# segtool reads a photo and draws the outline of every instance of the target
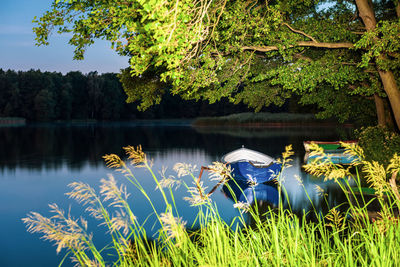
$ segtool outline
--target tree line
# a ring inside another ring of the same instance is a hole
[[[159,105],[152,106],[143,112],[137,109],[137,103],[126,103],[127,96],[122,87],[118,74],[112,73],[100,74],[96,72],[85,74],[78,71],[73,71],[64,75],[58,72],[43,72],[39,70],[19,71],[0,69],[0,117],[22,117],[30,121],[79,120],[121,120],[144,119],[191,118],[202,116],[211,116],[224,115],[237,112],[245,112],[251,110],[244,105],[235,105],[227,101],[211,104],[206,101],[186,101],[177,96],[167,93]],[[281,108],[271,107],[267,111],[287,111],[287,105]]]

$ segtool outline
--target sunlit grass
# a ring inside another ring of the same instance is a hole
[[[253,205],[237,201],[233,205],[242,211],[230,224],[222,220],[216,206],[203,186],[196,178],[198,170],[196,166],[188,164],[176,164],[174,168],[178,177],[166,176],[162,170],[159,177],[152,171],[152,163],[143,152],[141,147],[125,147],[132,169],[118,156],[113,154],[104,156],[107,166],[121,172],[121,178],[135,186],[147,199],[160,226],[154,241],[149,240],[143,225],[140,225],[128,202],[129,194],[125,186],[118,182],[114,175],[102,180],[99,192],[85,183],[72,183],[69,197],[81,203],[90,215],[100,220],[107,227],[112,243],[107,249],[95,247],[92,235],[88,233],[87,222],[82,218],[77,219],[54,204],[50,205],[52,216],[48,218],[33,212],[23,219],[31,232],[41,233],[44,238],[55,243],[57,252],[64,250],[81,266],[282,266],[398,266],[400,262],[400,227],[397,215],[400,202],[397,189],[396,179],[400,169],[400,156],[394,155],[390,165],[386,169],[374,162],[367,162],[362,159],[362,152],[358,147],[348,146],[347,153],[359,156],[361,160],[353,163],[355,168],[367,174],[367,179],[377,193],[376,200],[380,203],[381,209],[378,216],[371,218],[368,212],[368,202],[351,190],[348,179],[353,179],[359,188],[361,185],[358,172],[350,178],[343,179],[343,175],[352,176],[344,167],[324,162],[315,161],[310,165],[306,166],[307,170],[336,181],[347,195],[349,203],[336,207],[331,207],[327,214],[316,213],[316,221],[306,220],[307,214],[297,215],[281,206],[261,214],[257,203]],[[187,199],[198,211],[197,228],[193,230],[177,212],[172,190],[178,186],[186,186],[188,193]],[[134,168],[146,168],[153,179],[158,192],[162,195],[164,203],[154,203],[134,175]],[[208,167],[213,170],[211,178],[216,181],[231,179],[230,169],[220,163],[215,163]],[[291,151],[288,146],[281,160],[287,168],[290,161]],[[187,175],[192,176],[193,184],[188,185],[180,178]],[[277,180],[278,189],[285,195],[285,189],[280,187],[280,176]],[[165,207],[163,212],[158,213],[154,205]],[[105,260],[110,253],[113,254],[113,263]],[[251,224],[246,224],[246,216],[250,218]],[[324,153],[317,150],[313,153]]]

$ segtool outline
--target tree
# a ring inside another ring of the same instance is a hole
[[[35,97],[33,102],[34,104],[34,110],[36,115],[36,119],[40,121],[44,121],[53,119],[55,115],[54,110],[55,112],[55,102],[53,93],[46,89],[41,89]]]
[[[344,105],[351,109],[353,101],[373,99],[377,107],[379,123],[384,123],[384,105],[382,99],[387,97],[397,125],[400,128],[400,91],[398,85],[400,38],[399,1],[380,1],[360,0],[351,1],[283,0],[260,1],[244,0],[233,1],[223,0],[187,0],[165,1],[126,0],[116,1],[94,0],[74,0],[62,1],[56,0],[51,9],[37,20],[36,35],[38,44],[47,44],[52,29],[56,27],[59,33],[72,32],[70,43],[76,47],[74,58],[82,59],[86,48],[97,38],[108,39],[119,54],[130,56],[131,74],[141,77],[148,69],[159,68],[161,81],[172,83],[171,91],[187,99],[208,99],[211,103],[226,98],[235,103],[243,102],[257,109],[270,104],[281,104],[294,93],[306,97],[310,94],[339,92],[350,105]],[[149,96],[145,90],[131,91],[136,98]],[[162,94],[163,90],[153,90],[154,94]],[[338,116],[345,119],[342,115],[352,113],[347,111]],[[153,101],[157,102],[159,98],[153,95]]]

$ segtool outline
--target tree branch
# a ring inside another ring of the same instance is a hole
[[[322,43],[311,41],[299,41],[294,45],[290,45],[282,48],[285,49],[297,47],[312,47],[323,48],[332,49],[347,48],[351,48],[355,45],[352,43],[347,42],[337,43]],[[251,50],[259,52],[266,52],[279,50],[279,46],[244,46],[243,45],[242,50]]]
[[[313,42],[318,43],[318,41],[311,36],[303,32],[304,31],[297,30],[293,28],[289,25],[287,23],[283,23],[283,25],[284,25],[290,29],[290,30],[294,32],[305,36],[312,40]]]

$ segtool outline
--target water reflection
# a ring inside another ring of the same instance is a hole
[[[285,169],[280,177],[280,182],[281,188],[278,190],[277,182],[270,182],[253,185],[245,182],[232,180],[226,183],[221,190],[224,195],[234,203],[243,202],[257,208],[260,215],[262,215],[269,210],[278,208],[280,204],[285,209],[289,209],[300,217],[305,216],[309,220],[316,220],[318,216],[322,216],[328,213],[332,207],[340,206],[339,210],[346,210],[348,200],[343,190],[338,183],[339,181],[343,187],[355,185],[353,180],[346,178],[336,181],[333,180],[327,181],[323,177],[316,177],[301,171],[301,162],[299,158],[295,158],[293,166]],[[251,219],[249,215],[248,219]]]
[[[239,202],[247,203],[250,205],[267,206],[273,209],[278,207],[280,200],[281,196],[278,191],[276,184],[272,183],[259,184],[255,185],[251,185],[247,183],[241,182],[237,182],[233,180],[229,180],[222,188],[222,191],[226,197],[230,198],[234,203]]]
[[[203,128],[195,130],[189,127],[189,122],[178,124],[167,124],[159,122],[150,124],[126,123],[69,124],[31,124],[24,127],[0,127],[0,170],[20,168],[49,170],[63,168],[63,164],[67,164],[69,168],[78,170],[84,167],[87,163],[95,167],[102,163],[102,155],[112,153],[123,154],[122,146],[131,145],[141,145],[148,152],[157,152],[172,149],[198,149],[206,151],[208,155],[218,159],[222,154],[242,146],[255,149],[274,157],[279,157],[285,145],[292,143],[295,151],[303,151],[302,140],[313,138],[323,140],[338,139],[339,135],[348,134],[345,130],[337,132],[330,129],[311,128],[299,129],[264,129],[260,130],[242,129],[207,130]]]
[[[0,127],[0,210],[2,217],[0,228],[4,229],[0,237],[0,249],[2,253],[0,260],[0,266],[54,266],[61,260],[62,255],[56,256],[54,246],[39,239],[37,235],[28,234],[20,220],[30,211],[36,211],[48,215],[48,203],[57,203],[66,210],[72,204],[72,214],[79,218],[79,208],[65,197],[68,183],[79,180],[97,188],[100,179],[112,171],[104,167],[102,155],[113,153],[120,155],[124,154],[122,147],[129,145],[141,145],[150,158],[154,159],[154,169],[156,173],[165,166],[169,168],[168,175],[175,175],[171,169],[175,163],[182,162],[206,166],[217,160],[223,155],[242,146],[262,152],[274,158],[279,158],[286,145],[292,144],[296,153],[292,168],[285,170],[282,184],[288,195],[283,200],[284,205],[290,204],[295,211],[301,212],[312,208],[309,198],[321,209],[325,209],[323,200],[314,186],[318,185],[328,193],[327,199],[333,205],[340,203],[341,199],[333,184],[325,183],[307,176],[301,170],[302,159],[304,155],[302,141],[311,139],[332,140],[343,138],[332,129],[295,130],[285,131],[274,129],[265,129],[261,131],[201,131],[191,128],[188,123],[172,124],[158,122],[148,124],[140,123],[56,124],[33,124],[22,127]],[[276,206],[277,194],[272,185],[261,185],[255,188],[242,190],[249,201],[260,200],[269,205]],[[225,196],[224,191],[217,191],[211,197],[219,207],[222,218],[229,221],[240,213],[233,207],[233,202]],[[176,191],[175,198],[180,215],[190,224],[195,220],[197,209],[181,199],[188,194],[183,186]],[[130,199],[135,214],[143,222],[152,211],[143,196],[130,187],[132,195]],[[136,169],[135,174],[156,203],[162,199],[151,178],[143,169]],[[216,184],[204,178],[205,186],[211,188]],[[108,244],[96,232],[97,242]],[[302,178],[302,185],[294,178],[295,174]],[[90,229],[97,229],[97,223],[93,222]],[[150,233],[153,225],[149,222],[148,227]],[[186,177],[184,182],[191,183],[190,178]],[[22,250],[26,257],[19,257]],[[157,208],[163,211],[160,204]]]

